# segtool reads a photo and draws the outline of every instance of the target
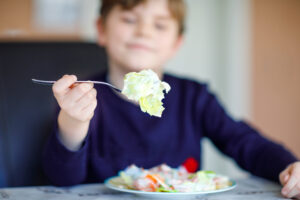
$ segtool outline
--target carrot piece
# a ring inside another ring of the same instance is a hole
[[[151,180],[152,182],[157,183],[157,178],[150,174],[147,174],[146,177],[147,178]]]

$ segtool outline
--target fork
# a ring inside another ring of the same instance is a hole
[[[75,81],[75,83],[91,83],[103,85],[110,87],[116,91],[119,92],[121,92],[121,90],[115,86],[106,82],[98,81]],[[35,79],[31,79],[33,83],[44,85],[52,85],[57,81],[41,80]]]

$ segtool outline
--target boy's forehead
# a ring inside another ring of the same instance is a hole
[[[143,3],[141,3],[131,9],[131,11],[132,11],[138,14],[145,15],[150,15],[158,17],[162,17],[167,18],[171,17],[171,15],[168,4],[168,0],[148,0]]]

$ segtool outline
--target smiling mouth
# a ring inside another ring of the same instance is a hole
[[[153,51],[153,48],[149,47],[145,45],[139,44],[128,44],[128,47],[131,49],[140,50],[149,51]]]

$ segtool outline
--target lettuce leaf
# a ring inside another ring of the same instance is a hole
[[[125,75],[124,80],[124,87],[122,93],[129,99],[139,102],[140,107],[143,112],[146,112],[152,116],[162,117],[161,116],[164,109],[162,101],[164,98],[164,90],[167,94],[171,89],[169,84],[165,82],[160,81],[156,73],[149,69],[147,70],[143,70],[139,72],[131,72]]]

